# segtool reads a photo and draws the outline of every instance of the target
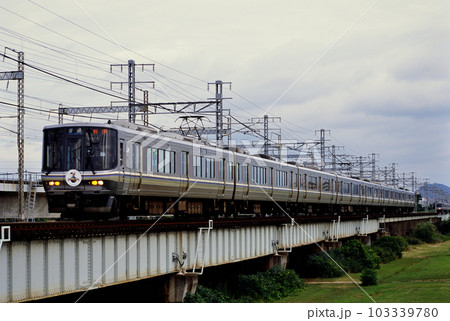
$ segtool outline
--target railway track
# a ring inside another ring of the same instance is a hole
[[[10,226],[11,236],[12,241],[22,241],[41,240],[90,237],[110,235],[138,234],[147,232],[154,233],[161,231],[171,231],[194,230],[208,226],[208,218],[197,218],[178,220],[164,218],[160,220],[133,220],[111,221],[81,221],[31,222],[1,222],[0,226]],[[291,223],[291,219],[286,216],[282,217],[248,217],[226,218],[215,219],[213,223],[215,229],[225,228],[289,224]],[[331,221],[339,219],[337,215],[329,216],[303,216],[293,217],[296,223],[300,224],[305,223]],[[367,214],[340,215],[340,221],[355,220],[366,218]],[[401,216],[398,214],[369,214],[369,218],[373,219],[385,216],[386,218]],[[420,213],[409,213],[408,216],[412,216],[436,215],[432,213],[428,214]]]

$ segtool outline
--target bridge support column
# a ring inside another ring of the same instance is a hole
[[[275,254],[268,257],[267,258],[265,268],[265,270],[269,270],[270,269],[274,266],[276,265],[281,266],[285,270],[288,262],[288,259],[289,257],[287,253],[282,253],[284,254]]]
[[[339,248],[342,246],[342,242],[340,241],[323,241],[321,244],[322,249],[326,251],[328,251],[332,249]]]
[[[359,235],[358,237],[360,242],[364,244],[365,245],[366,245],[370,246],[371,244],[371,236],[369,235]]]
[[[194,294],[197,288],[198,282],[198,275],[194,274],[183,274],[179,273],[174,275],[169,276],[166,282],[164,290],[164,294],[165,302],[170,303],[177,303],[182,302],[187,293]]]

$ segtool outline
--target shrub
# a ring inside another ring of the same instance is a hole
[[[198,285],[197,289],[195,294],[188,293],[185,298],[183,302],[188,303],[226,303],[230,301],[229,296],[225,292],[218,290],[208,288],[201,285]]]
[[[413,236],[427,243],[434,243],[436,240],[436,228],[433,223],[430,220],[429,222],[421,223],[417,225],[413,233]]]
[[[361,281],[363,286],[376,285],[377,285],[378,282],[377,273],[375,269],[365,269],[362,274],[361,277]]]
[[[285,270],[278,266],[274,266],[273,268],[265,272],[252,275],[240,275],[235,278],[230,279],[226,286],[221,290],[209,288],[199,285],[195,294],[187,294],[184,300],[187,303],[215,303],[238,302],[248,302],[263,301],[268,302],[278,300],[295,292],[296,291],[305,287],[304,283],[293,270]]]
[[[396,253],[392,249],[384,247],[383,247],[376,245],[372,246],[372,247],[375,252],[380,258],[382,262],[383,263],[387,263],[395,260],[397,257]]]
[[[339,250],[340,254],[342,255],[346,262],[343,263],[350,272],[358,273],[367,268],[378,269],[380,266],[381,260],[376,254],[373,249],[363,244],[357,240],[348,240]]]
[[[402,257],[402,251],[406,249],[408,245],[404,238],[395,236],[384,236],[374,242],[372,247],[383,263],[386,263]]]
[[[438,227],[438,229],[442,234],[450,236],[450,220],[444,220],[446,221],[441,221]]]
[[[306,277],[318,277],[329,278],[338,277],[344,274],[344,272],[323,252],[318,252],[320,253],[315,253],[309,256],[307,260],[305,265],[304,272]],[[330,256],[335,260],[342,264],[342,259],[338,258],[338,252],[335,250],[329,252]]]
[[[238,278],[238,287],[236,291],[239,296],[241,296],[241,300],[247,301],[256,301],[263,300],[264,302],[268,302],[278,300],[290,294],[299,289],[304,288],[304,281],[300,279],[296,273],[292,270],[283,269],[279,266],[274,266],[273,268],[265,272],[252,275],[240,275]]]
[[[410,236],[405,236],[405,241],[410,245],[418,245],[423,243],[422,241],[414,237]]]

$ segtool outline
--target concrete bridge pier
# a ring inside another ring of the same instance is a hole
[[[164,288],[164,299],[166,303],[181,303],[185,297],[188,293],[194,294],[197,288],[199,275],[195,274],[184,274],[180,272],[180,273],[170,275],[165,283]]]
[[[365,245],[370,246],[371,244],[371,236],[369,235],[359,235],[358,238],[359,241]]]
[[[321,248],[326,251],[328,251],[332,249],[339,248],[342,246],[342,241],[331,241],[328,240],[321,242]],[[319,250],[317,247],[317,251]]]
[[[264,268],[266,271],[277,265],[283,267],[281,268],[285,270],[289,260],[289,256],[288,253],[279,253],[267,257],[267,259],[265,261],[265,266]]]

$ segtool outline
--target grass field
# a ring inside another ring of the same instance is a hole
[[[435,303],[450,302],[450,241],[442,243],[411,246],[403,253],[403,258],[383,265],[377,270],[379,285],[362,287],[377,303]],[[278,302],[303,302],[326,303],[369,303],[373,302],[365,293],[346,276],[332,279],[305,279],[307,284],[306,289],[295,295],[286,298]],[[350,274],[353,279],[360,284],[360,274]]]

